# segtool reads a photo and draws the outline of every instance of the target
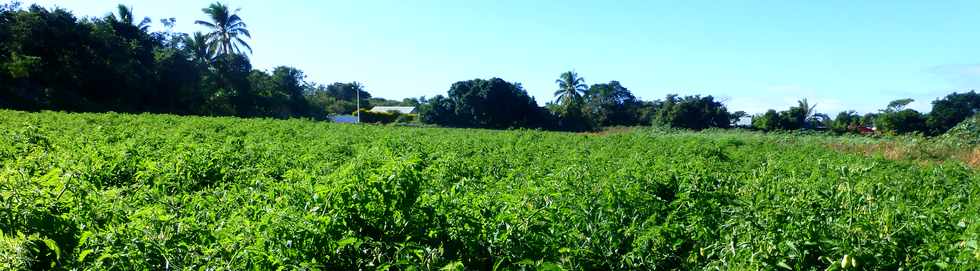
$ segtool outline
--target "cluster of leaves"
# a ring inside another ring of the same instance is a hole
[[[0,269],[184,269],[239,270],[245,269],[402,270],[614,269],[623,270],[731,269],[744,270],[775,269],[795,270],[980,268],[980,174],[956,162],[928,165],[843,154],[830,150],[808,136],[724,131],[688,132],[645,129],[605,136],[544,132],[339,125],[312,121],[190,117],[157,115],[33,113],[0,110]]]

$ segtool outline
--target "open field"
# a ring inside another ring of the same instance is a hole
[[[151,115],[0,112],[0,269],[165,269],[223,270],[295,268],[334,270],[486,269],[617,269],[826,270],[850,269],[925,270],[931,269],[980,270],[980,172],[957,160],[929,163],[890,159],[881,155],[842,152],[829,145],[852,146],[882,143],[882,139],[871,139],[741,132],[670,132],[642,129],[597,135],[530,131],[508,131],[344,125],[295,120],[254,120]]]

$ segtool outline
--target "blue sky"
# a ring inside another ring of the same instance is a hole
[[[927,112],[931,107],[930,102],[949,93],[980,88],[980,1],[875,1],[552,1],[548,0],[358,1],[238,1],[224,1],[237,9],[253,34],[253,66],[264,70],[283,65],[301,68],[313,82],[360,81],[376,96],[395,99],[444,94],[453,82],[467,79],[497,77],[522,84],[542,104],[553,99],[554,81],[562,71],[576,70],[589,84],[617,80],[643,99],[659,99],[669,93],[713,95],[726,101],[729,109],[757,113],[769,108],[784,109],[805,97],[818,104],[817,111],[833,114],[846,109],[868,112],[882,108],[891,100],[909,97],[917,100],[910,107]],[[176,32],[202,31],[192,21],[203,18],[201,11],[210,1],[168,0],[164,1],[46,0],[22,0],[24,4],[36,3],[49,7],[57,5],[73,11],[78,17],[103,16],[119,2],[133,7],[136,17],[177,18]],[[161,30],[159,22],[150,30]]]

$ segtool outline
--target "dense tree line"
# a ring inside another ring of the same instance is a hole
[[[737,127],[767,131],[813,130],[839,133],[872,133],[895,134],[917,133],[925,135],[939,135],[971,116],[980,114],[980,95],[974,91],[950,94],[933,102],[933,111],[926,114],[905,107],[914,100],[902,99],[894,101],[878,112],[859,115],[854,111],[842,111],[834,118],[816,111],[816,105],[803,98],[795,105],[784,111],[769,110],[761,114],[750,116],[745,111],[729,112],[724,104],[713,97],[697,95],[681,97],[671,93],[662,100],[644,101],[638,99],[618,81],[589,85],[575,72],[561,73],[556,82],[555,100],[540,108],[520,85],[495,78],[488,80],[476,79],[454,83],[446,96],[437,96],[432,99],[422,101],[421,118],[423,122],[453,127],[508,128],[533,128],[572,131],[587,131],[609,126],[632,126],[651,125],[698,130],[710,128],[728,128]],[[740,125],[740,121],[751,116],[750,125]]]
[[[158,31],[150,31],[150,18],[135,19],[132,8],[120,5],[115,12],[102,17],[78,18],[68,11],[61,9],[50,10],[36,5],[24,8],[15,3],[0,5],[0,107],[22,110],[56,110],[82,112],[145,112],[193,115],[225,115],[247,117],[307,117],[323,119],[332,114],[349,114],[355,110],[355,91],[361,92],[361,106],[400,103],[372,97],[358,83],[336,83],[324,86],[306,82],[304,73],[296,68],[281,66],[268,71],[253,69],[248,57],[252,50],[247,41],[251,36],[246,23],[231,9],[218,2],[203,9],[202,20],[193,22],[207,30],[203,33],[178,33],[171,30],[176,22],[173,18],[159,20],[166,27]]]
[[[776,111],[771,109],[764,113],[752,117],[752,127],[763,131],[808,129],[821,130],[829,130],[838,134],[870,132],[889,134],[902,134],[915,133],[932,136],[943,134],[957,124],[972,116],[980,114],[980,95],[975,91],[960,93],[953,93],[932,102],[933,107],[930,113],[922,113],[905,106],[915,101],[909,98],[894,100],[877,112],[860,115],[853,111],[840,112],[833,120],[827,115],[814,112],[815,105],[809,105],[805,99],[801,100],[797,106],[792,107],[785,111]]]
[[[145,112],[190,115],[215,115],[286,118],[295,117],[326,119],[331,115],[353,113],[356,109],[382,105],[403,105],[420,107],[419,121],[443,126],[503,129],[524,128],[590,132],[607,126],[632,126],[651,125],[691,129],[742,127],[767,131],[809,129],[848,133],[874,132],[892,134],[912,133],[939,135],[980,110],[980,96],[976,92],[954,93],[934,101],[931,113],[921,113],[906,107],[912,99],[895,100],[880,111],[859,116],[853,111],[840,112],[835,119],[820,113],[805,99],[784,111],[770,110],[752,117],[750,126],[740,125],[740,121],[749,115],[744,112],[729,112],[725,105],[711,96],[680,96],[672,94],[661,100],[642,101],[618,80],[590,85],[574,70],[560,74],[555,82],[554,100],[540,107],[520,84],[497,78],[461,81],[452,84],[445,96],[410,98],[398,101],[374,97],[358,82],[321,85],[306,81],[302,70],[286,66],[275,67],[270,71],[254,69],[248,57],[253,51],[248,41],[252,36],[245,21],[237,12],[220,3],[214,3],[202,9],[202,20],[193,22],[207,31],[188,34],[171,31],[177,20],[171,18],[159,20],[164,29],[151,30],[151,18],[137,19],[132,8],[120,5],[114,12],[101,17],[78,18],[64,9],[46,9],[36,5],[25,8],[13,3],[0,5],[0,108],[24,110],[54,110],[84,112]],[[371,118],[410,120],[409,116],[388,116],[382,114]]]
[[[617,81],[587,85],[584,78],[572,71],[561,74],[556,81],[558,88],[554,93],[556,99],[539,108],[533,97],[529,96],[519,83],[511,83],[499,78],[493,78],[488,80],[476,79],[458,82],[452,85],[447,96],[440,95],[426,101],[421,108],[421,118],[423,122],[453,127],[508,128],[532,128],[571,131],[588,131],[610,126],[633,126],[656,125],[691,129],[728,128],[736,114],[728,112],[727,108],[712,97],[668,95],[665,100],[643,101],[635,97],[630,90]]]

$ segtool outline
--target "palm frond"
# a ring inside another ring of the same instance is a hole
[[[248,50],[250,54],[253,52],[252,48],[243,40],[240,38],[236,37],[235,40],[236,38],[237,43],[243,46]]]
[[[236,32],[240,33],[245,36],[249,38],[251,38],[251,34],[250,33],[247,29],[241,28],[237,29],[236,28]]]
[[[196,24],[205,26],[214,29],[212,28],[217,28],[215,25],[209,22],[204,21],[200,20],[196,20],[194,23]]]
[[[252,49],[242,37],[251,38],[251,33],[247,30],[247,25],[236,13],[241,9],[236,9],[232,12],[229,11],[228,7],[218,1],[201,10],[210,18],[210,22],[202,21],[195,21],[195,24],[201,25],[210,28],[210,32],[206,35],[209,46],[216,55],[227,54],[239,54],[243,53],[242,48],[246,49],[248,53],[252,53]]]

